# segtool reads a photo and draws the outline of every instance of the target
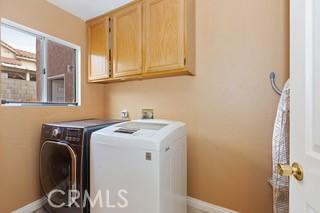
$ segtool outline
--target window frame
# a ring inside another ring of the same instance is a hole
[[[30,102],[10,101],[2,100],[0,104],[2,106],[28,106],[32,105],[37,106],[81,106],[81,48],[80,46],[48,34],[41,32],[25,26],[1,17],[0,22],[0,41],[1,39],[1,26],[3,25],[11,28],[15,30],[23,32],[34,36],[41,39],[41,47],[42,45],[41,52],[41,64],[39,72],[46,72],[40,76],[40,83],[42,88],[41,91],[41,101],[37,102]],[[48,68],[47,63],[48,63],[47,52],[47,43],[49,40],[56,43],[66,46],[75,50],[75,63],[76,67],[75,72],[75,103],[70,103],[64,102],[60,103],[48,102],[47,85],[47,79],[48,81],[47,72]]]

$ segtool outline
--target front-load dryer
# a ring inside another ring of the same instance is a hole
[[[40,179],[42,191],[47,200],[44,208],[51,213],[87,213],[90,209],[88,203],[83,202],[85,194],[89,195],[89,185],[90,181],[89,172],[89,154],[91,134],[95,131],[120,122],[117,120],[91,120],[72,121],[55,123],[47,123],[42,125],[40,159]]]
[[[186,190],[187,176],[186,151],[187,147],[186,142],[186,128],[185,123],[162,120],[137,120],[119,124],[96,131],[92,136],[90,160],[91,169],[90,172],[91,198],[97,200],[96,205],[92,206],[91,211],[93,213],[186,213]]]

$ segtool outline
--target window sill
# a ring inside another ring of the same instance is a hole
[[[79,104],[77,103],[61,103],[45,102],[25,102],[11,101],[1,100],[1,106],[79,106]]]

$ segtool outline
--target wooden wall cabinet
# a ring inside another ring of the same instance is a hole
[[[89,58],[89,82],[95,82],[99,81],[108,82],[152,78],[174,75],[193,75],[195,64],[195,33],[194,0],[138,0],[122,7],[110,12],[103,16],[92,20],[88,22]],[[110,33],[107,32],[110,26]]]
[[[142,3],[139,2],[131,6],[122,9],[118,11],[113,14],[113,20],[112,24],[113,34],[113,46],[112,50],[113,64],[113,77],[120,77],[134,75],[142,73]]]
[[[88,22],[87,26],[88,54],[88,77],[89,81],[102,81],[110,78],[110,65],[109,61],[110,57],[109,46],[109,17],[106,16],[101,18]]]
[[[185,65],[185,0],[146,0],[145,3],[144,23],[145,29],[145,72],[160,72],[183,69]]]

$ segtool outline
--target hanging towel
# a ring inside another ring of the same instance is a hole
[[[283,177],[278,174],[277,167],[278,163],[289,165],[289,125],[290,103],[290,84],[288,79],[282,92],[282,93],[278,107],[276,118],[274,126],[272,145],[273,174],[270,182],[273,187],[273,213],[289,213],[289,177]]]

